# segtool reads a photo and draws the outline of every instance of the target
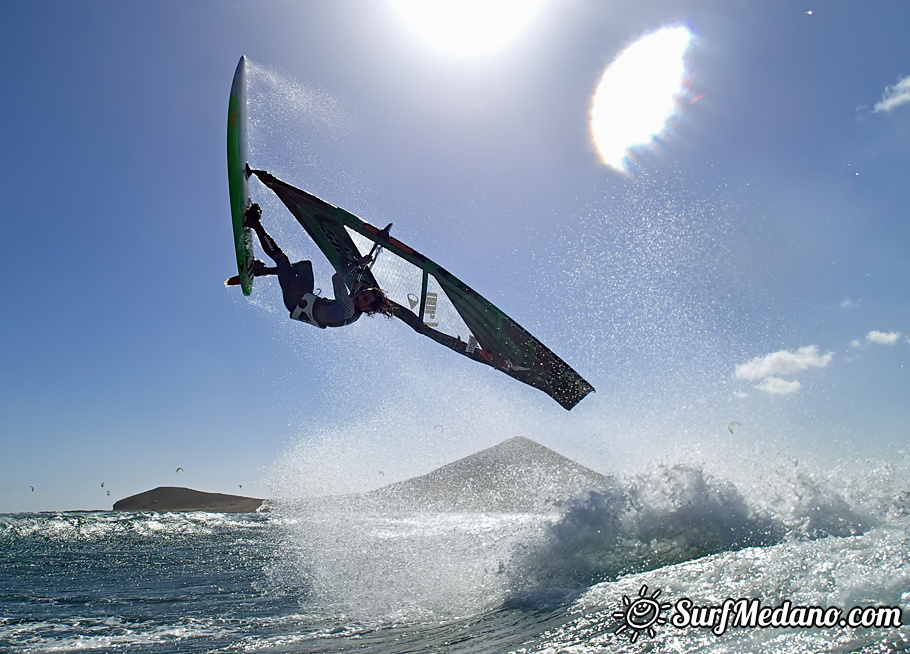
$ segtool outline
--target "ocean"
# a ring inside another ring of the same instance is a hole
[[[910,504],[892,467],[866,468],[847,480],[834,474],[819,475],[795,461],[784,484],[742,487],[690,465],[655,466],[648,474],[613,479],[613,487],[525,513],[392,512],[364,505],[277,503],[270,512],[251,514],[177,513],[56,513],[0,515],[0,652],[53,652],[437,652],[470,653],[757,652],[770,653],[910,651],[910,611]]]

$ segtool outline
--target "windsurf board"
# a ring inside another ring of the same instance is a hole
[[[251,203],[249,190],[247,133],[246,92],[246,72],[247,58],[242,56],[236,68],[230,93],[227,132],[227,147],[228,177],[234,240],[239,282],[244,296],[249,296],[252,290],[254,257],[251,230],[244,226],[244,216]]]

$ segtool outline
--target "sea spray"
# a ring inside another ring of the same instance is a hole
[[[718,554],[788,542],[863,535],[883,519],[869,512],[845,491],[846,479],[834,471],[814,467],[809,463],[779,465],[768,455],[764,478],[726,478],[715,470],[715,462],[654,462],[640,471],[603,478],[597,488],[584,492],[567,484],[561,500],[553,501],[554,487],[540,483],[540,501],[534,510],[487,512],[443,509],[428,481],[422,485],[428,496],[403,504],[395,493],[350,494],[336,498],[284,499],[277,508],[285,523],[284,568],[275,574],[286,579],[296,574],[318,601],[344,608],[343,612],[459,616],[502,604],[517,606],[546,606],[580,594],[593,584]],[[496,495],[496,479],[489,479],[487,492]],[[876,501],[895,505],[895,498],[884,495]],[[441,474],[426,479],[450,479]]]

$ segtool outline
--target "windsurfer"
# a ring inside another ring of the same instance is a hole
[[[244,224],[255,231],[266,255],[275,262],[276,267],[270,268],[260,261],[254,262],[254,276],[277,274],[282,291],[284,303],[292,318],[321,328],[346,326],[356,321],[364,313],[371,315],[378,313],[392,317],[393,306],[379,287],[366,287],[356,284],[350,294],[343,280],[353,271],[370,264],[371,256],[362,257],[349,266],[336,272],[332,277],[335,300],[314,295],[314,278],[311,261],[305,260],[292,264],[274,240],[265,230],[261,222],[261,209],[258,204],[252,204],[246,214]]]

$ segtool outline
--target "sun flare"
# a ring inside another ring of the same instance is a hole
[[[602,162],[621,172],[628,172],[627,163],[630,149],[636,146],[646,146],[665,132],[677,110],[686,79],[686,55],[694,40],[692,33],[684,26],[664,28],[643,36],[628,47],[611,63],[602,76],[592,101],[591,116],[591,133]]]
[[[393,4],[407,28],[419,38],[435,48],[459,57],[471,57],[487,55],[500,49],[513,40],[533,19],[544,4],[543,0],[394,0]]]

